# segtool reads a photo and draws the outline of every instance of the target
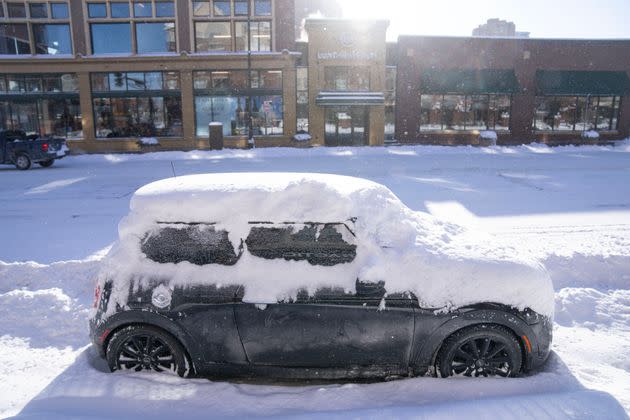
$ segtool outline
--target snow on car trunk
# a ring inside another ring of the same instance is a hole
[[[289,173],[232,173],[196,175],[161,180],[140,188],[131,199],[130,212],[119,225],[119,240],[105,260],[99,281],[115,280],[112,300],[125,306],[131,281],[136,288],[162,278],[170,287],[213,283],[220,285],[236,284],[244,286],[244,302],[271,303],[295,297],[301,288],[313,294],[319,287],[340,287],[354,292],[357,277],[366,282],[384,281],[388,293],[413,292],[422,306],[437,309],[451,309],[479,302],[501,303],[521,309],[528,307],[544,315],[552,315],[554,305],[553,288],[547,272],[536,260],[505,246],[494,245],[480,232],[467,230],[460,226],[438,220],[428,214],[410,210],[385,186],[363,179],[337,175]],[[328,266],[281,258],[269,259],[252,255],[244,244],[252,228],[252,222],[287,223],[330,223],[349,226],[356,238],[356,256],[350,261]],[[159,263],[149,258],[142,250],[143,240],[157,232],[165,222],[172,227],[178,224],[183,227],[204,224],[219,232],[227,232],[237,260],[229,265],[213,264],[195,264],[188,261],[173,263]]]

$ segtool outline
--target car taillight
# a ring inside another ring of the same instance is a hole
[[[45,143],[44,142],[41,146],[43,152],[48,152],[49,146],[49,144]]]
[[[101,291],[100,285],[97,285],[96,289],[95,287],[94,297],[93,308],[97,308],[100,299]]]

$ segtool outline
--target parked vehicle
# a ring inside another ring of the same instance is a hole
[[[444,234],[428,215],[417,215],[406,207],[386,188],[370,181],[332,175],[298,174],[214,174],[173,178],[150,184],[137,191],[131,201],[131,212],[120,225],[120,239],[106,259],[98,281],[90,325],[92,342],[112,370],[147,370],[175,372],[181,376],[244,376],[261,375],[284,378],[343,378],[407,376],[429,374],[475,376],[514,376],[542,365],[550,352],[552,324],[553,293],[547,273],[537,265],[497,257],[491,261],[435,252],[435,239]]]
[[[27,136],[25,132],[20,130],[0,130],[0,164],[14,164],[19,170],[26,170],[30,168],[34,162],[43,167],[48,167],[52,166],[55,160],[65,157],[68,150],[65,139],[56,137],[43,137]]]

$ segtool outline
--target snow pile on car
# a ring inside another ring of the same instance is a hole
[[[235,284],[244,286],[244,302],[272,303],[296,296],[301,288],[313,294],[319,287],[340,287],[354,292],[356,278],[369,282],[384,281],[388,293],[413,292],[423,307],[447,310],[478,302],[496,302],[522,309],[528,307],[542,314],[552,315],[554,303],[553,288],[547,272],[536,260],[505,246],[494,246],[483,234],[438,220],[428,214],[410,210],[386,187],[367,180],[339,175],[286,173],[230,173],[185,176],[158,181],[140,188],[131,199],[130,212],[119,224],[119,240],[105,259],[98,281],[115,280],[111,299],[125,306],[130,285],[140,287],[160,278],[170,287],[211,283],[222,285]],[[161,227],[159,223],[210,224],[217,230],[226,230],[236,253],[251,229],[250,222],[346,223],[356,235],[356,257],[350,262],[329,266],[313,265],[306,261],[261,258],[244,251],[236,264],[230,266],[217,264],[196,265],[186,261],[162,264],[152,261],[141,250],[141,240]],[[116,307],[109,302],[109,311]]]

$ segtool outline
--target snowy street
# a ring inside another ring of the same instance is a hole
[[[480,418],[627,418],[630,408],[630,139],[614,147],[574,146],[551,148],[541,145],[478,148],[424,146],[357,148],[271,149],[152,153],[141,155],[97,155],[71,156],[57,161],[53,167],[18,171],[12,166],[0,167],[0,213],[0,413],[0,418],[17,415],[21,418],[186,418],[270,416],[338,418],[357,417]],[[153,374],[106,373],[106,365],[89,344],[87,318],[94,292],[94,277],[100,261],[117,236],[118,221],[128,213],[130,197],[140,186],[159,179],[195,173],[252,171],[319,172],[363,177],[386,185],[411,209],[428,212],[439,218],[489,232],[493,240],[533,254],[544,263],[553,280],[555,292],[555,319],[553,352],[543,371],[515,379],[451,379],[415,378],[375,383],[286,383],[192,380]]]

